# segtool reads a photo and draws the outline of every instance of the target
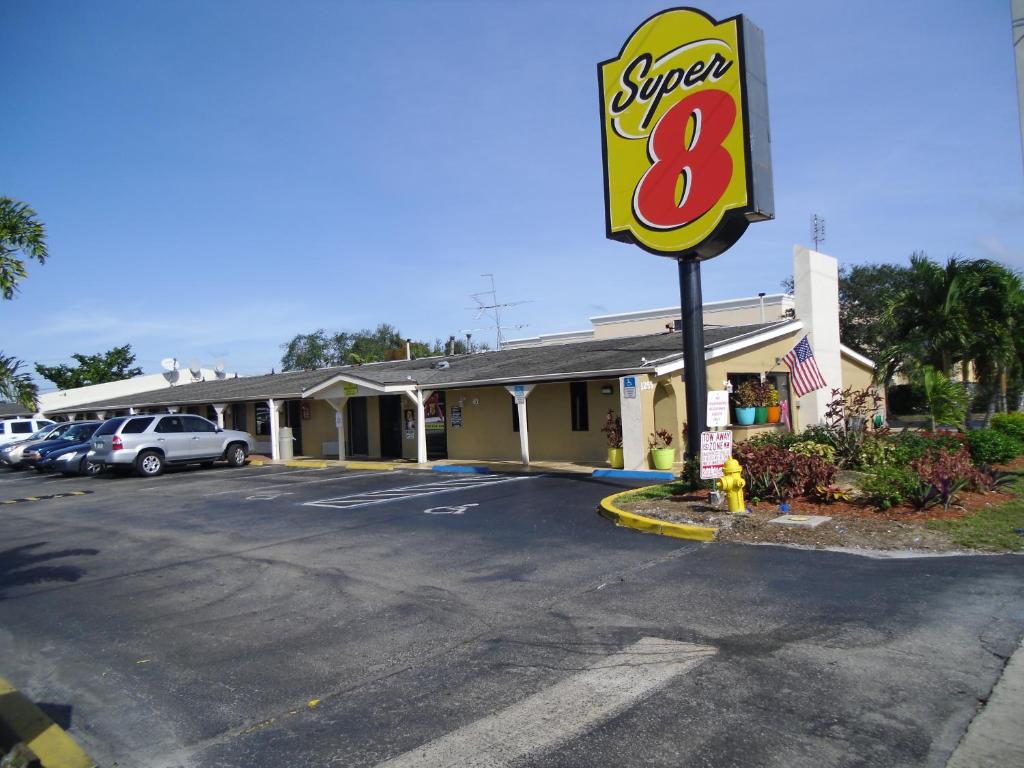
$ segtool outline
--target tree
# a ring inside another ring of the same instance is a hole
[[[42,264],[46,261],[48,254],[44,225],[38,220],[36,212],[26,204],[6,197],[0,197],[0,295],[5,300],[13,299],[17,290],[18,282],[28,276],[24,260],[35,260]],[[37,408],[38,389],[27,373],[19,372],[23,362],[0,354],[0,398],[15,401],[33,410]]]
[[[38,388],[27,373],[20,372],[22,362],[12,357],[0,355],[0,400],[18,403],[35,411],[38,393]]]
[[[329,334],[325,329],[318,329],[309,334],[299,334],[280,346],[284,351],[281,361],[282,370],[311,370],[334,366],[406,359],[406,340],[396,327],[383,322],[375,328],[352,332],[341,331]],[[432,344],[409,339],[409,353],[414,358],[445,354],[446,343],[437,338]],[[465,354],[470,351],[465,341],[455,340],[454,354]],[[474,350],[487,349],[487,345],[474,345]]]
[[[35,369],[39,375],[55,384],[58,389],[68,389],[121,380],[141,375],[143,371],[141,367],[133,366],[136,357],[131,351],[131,345],[127,344],[102,353],[91,355],[73,354],[72,358],[77,362],[77,367],[64,364],[56,366],[47,366],[36,364]]]
[[[877,378],[887,384],[898,371],[911,375],[919,366],[930,365],[948,378],[955,363],[962,359],[969,342],[970,330],[967,287],[972,263],[954,256],[949,258],[944,266],[932,262],[924,253],[914,253],[910,259],[910,267],[904,286],[891,298],[883,320],[888,345],[879,353]]]
[[[0,197],[0,291],[4,299],[11,300],[17,291],[17,283],[27,276],[25,260],[36,260],[42,265],[48,257],[44,225],[36,219],[37,213],[26,204],[6,197]]]
[[[937,424],[963,427],[968,406],[967,393],[961,384],[950,379],[930,365],[924,365],[915,372],[913,378],[915,386],[921,393],[928,408],[931,430],[935,431]]]

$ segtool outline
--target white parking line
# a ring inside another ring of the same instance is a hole
[[[367,472],[367,473],[336,475],[330,477],[311,480],[272,484],[260,484],[253,487],[260,490],[271,488],[286,487],[297,487],[328,482],[337,482],[354,479],[362,477],[379,476],[380,472]],[[234,489],[205,494],[204,496],[212,496],[236,493],[248,492],[248,490],[235,488]]]
[[[518,703],[381,764],[377,768],[503,768],[520,765],[567,742],[625,711],[717,652],[714,647],[649,637],[645,637],[622,651],[607,657],[565,680]]]
[[[465,480],[457,483],[450,480],[367,492],[306,502],[304,506],[314,506],[341,509],[349,509],[400,500],[453,492],[464,489],[534,479],[544,475],[509,477],[499,476],[477,476],[472,480]]]

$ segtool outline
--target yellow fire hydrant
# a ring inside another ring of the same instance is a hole
[[[742,476],[742,468],[736,459],[731,457],[723,464],[723,471],[724,475],[719,481],[721,488],[727,495],[728,508],[729,512],[734,514],[746,512],[743,490],[746,484]]]

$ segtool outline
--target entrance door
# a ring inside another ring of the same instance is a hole
[[[379,409],[381,458],[400,458],[402,454],[402,397],[398,395],[382,396],[378,397]]]
[[[301,401],[295,400],[290,401],[286,401],[286,426],[292,428],[293,434],[293,451],[294,455],[299,456],[304,455],[302,447],[302,436]]]
[[[349,455],[359,455],[364,456],[368,455],[368,425],[366,401],[366,397],[350,398],[347,403],[347,446]]]
[[[445,392],[438,391],[431,394],[425,405],[425,423],[428,460],[447,459],[447,450],[446,427],[447,422]]]

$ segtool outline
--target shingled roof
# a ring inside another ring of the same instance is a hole
[[[0,402],[0,418],[5,418],[28,417],[33,415],[34,411],[18,403],[4,402]]]
[[[541,380],[573,380],[608,377],[649,372],[659,365],[682,358],[680,332],[666,332],[660,334],[569,342],[562,344],[501,350],[460,355],[402,360],[191,383],[53,410],[54,414],[106,410],[275,399],[299,399],[308,391],[341,375],[373,385],[415,385],[422,388],[438,389]],[[760,336],[765,332],[779,330],[788,325],[800,326],[795,320],[755,325],[705,328],[705,348],[708,352],[718,346]],[[438,367],[443,360],[448,365]]]

